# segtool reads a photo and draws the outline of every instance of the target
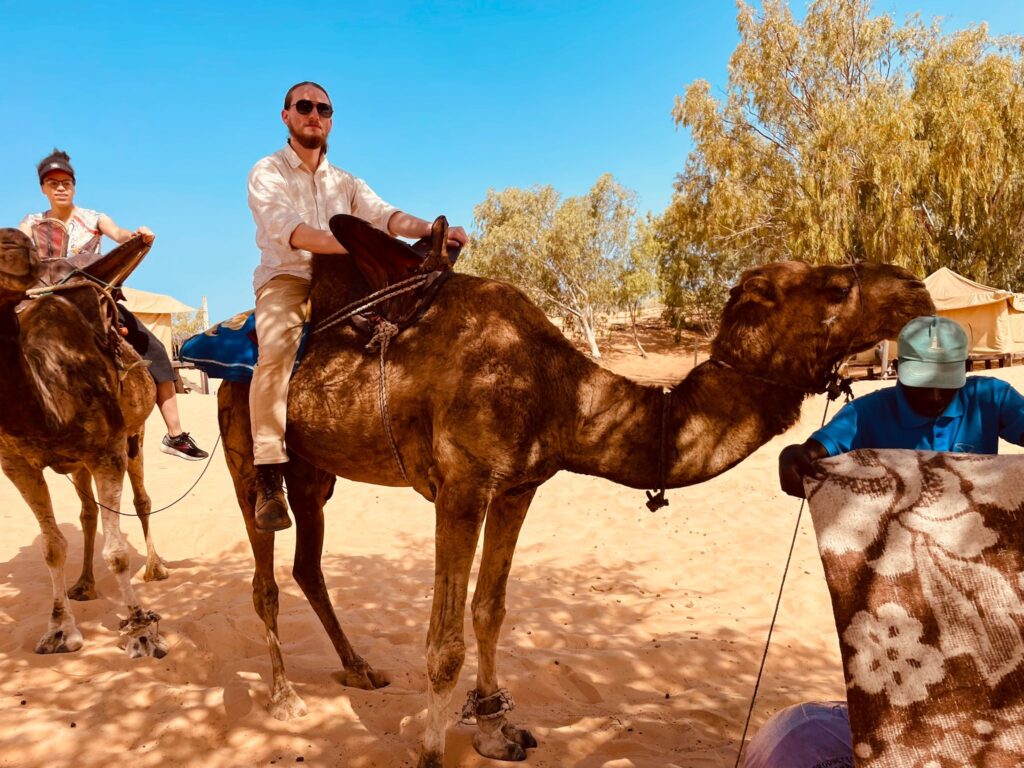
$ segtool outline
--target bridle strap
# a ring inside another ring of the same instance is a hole
[[[646,491],[647,499],[646,506],[652,513],[670,504],[665,496],[667,481],[667,425],[670,402],[670,390],[662,390],[662,410],[660,436],[658,486],[656,492]]]

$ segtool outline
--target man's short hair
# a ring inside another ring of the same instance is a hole
[[[303,86],[312,86],[322,91],[330,101],[330,97],[325,88],[317,83],[312,81],[302,81],[290,87],[286,94],[284,101],[284,109],[286,110],[290,109],[292,102],[292,96],[294,91]]]

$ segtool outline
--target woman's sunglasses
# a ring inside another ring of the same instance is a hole
[[[310,115],[315,107],[319,116],[325,118],[330,118],[333,114],[333,107],[328,103],[313,102],[307,99],[296,100],[293,106],[300,115]]]

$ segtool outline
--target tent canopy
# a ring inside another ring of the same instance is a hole
[[[135,315],[137,319],[157,337],[166,349],[169,356],[173,357],[173,341],[172,314],[195,312],[195,308],[188,306],[170,296],[134,289],[122,286],[125,307]]]
[[[124,305],[134,314],[169,314],[193,312],[197,309],[186,305],[172,297],[160,294],[139,290],[124,286],[122,290],[125,297]]]
[[[970,354],[1009,354],[1015,347],[1010,317],[1011,303],[1015,297],[1012,292],[982,285],[943,267],[927,277],[924,281],[939,314],[957,321],[968,335]]]

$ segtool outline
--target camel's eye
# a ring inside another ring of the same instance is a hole
[[[829,301],[833,303],[840,303],[846,300],[850,293],[852,285],[848,284],[833,284],[826,287],[826,295]]]

